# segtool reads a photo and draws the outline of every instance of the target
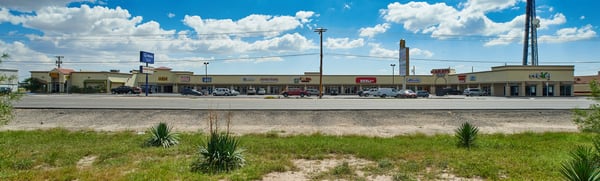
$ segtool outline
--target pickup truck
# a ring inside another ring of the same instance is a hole
[[[310,96],[310,93],[305,90],[301,89],[288,89],[284,91],[280,94],[284,96],[284,97],[293,96],[297,96],[304,97],[305,95]]]

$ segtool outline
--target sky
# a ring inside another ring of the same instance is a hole
[[[30,71],[48,71],[56,67],[56,56],[62,56],[62,67],[82,71],[108,71],[113,69],[125,72],[140,68],[139,51],[153,52],[156,60],[152,67],[168,67],[175,71],[189,71],[198,74],[226,74],[247,75],[300,74],[319,71],[321,37],[315,30],[320,27],[327,30],[322,33],[323,53],[323,75],[398,75],[398,57],[400,39],[405,40],[410,52],[410,68],[418,75],[429,75],[431,69],[452,68],[458,73],[489,71],[493,66],[522,65],[525,0],[452,0],[442,1],[328,0],[221,0],[217,1],[189,0],[174,1],[170,0],[0,0],[0,53],[6,53],[11,56],[0,64],[0,68],[19,69],[19,80],[31,77]],[[600,39],[597,32],[600,24],[600,14],[595,11],[600,5],[600,1],[592,0],[560,1],[552,0],[536,0],[536,14],[541,23],[538,29],[538,43],[539,65],[575,65],[575,75],[597,75],[600,67]],[[206,68],[204,62],[209,62]]]

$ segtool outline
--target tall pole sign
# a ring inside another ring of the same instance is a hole
[[[405,40],[401,39],[400,41],[399,48],[399,72],[400,76],[403,76],[403,84],[402,89],[406,89],[406,85],[407,81],[406,80],[406,76],[408,75],[409,69],[409,48],[405,46]]]
[[[140,52],[140,62],[145,63],[146,63],[146,67],[148,67],[148,64],[154,64],[154,54],[149,52],[141,51]],[[148,73],[145,73],[146,77],[145,84],[145,96],[148,96],[149,89],[148,82]],[[144,73],[143,71],[142,73]]]

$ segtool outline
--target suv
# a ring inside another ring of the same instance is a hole
[[[468,88],[464,90],[463,94],[467,96],[482,96],[483,94],[483,92],[478,88]]]
[[[380,88],[372,95],[377,96],[384,98],[388,96],[392,97],[396,97],[398,94],[398,92],[393,88]]]
[[[281,95],[284,95],[282,96],[287,97],[291,95],[296,95],[302,97],[304,97],[306,95],[310,95],[310,93],[305,90],[297,88],[292,88],[288,89],[282,92]]]
[[[138,87],[123,86],[119,86],[119,87],[111,89],[111,93],[114,94],[139,94],[141,93],[141,89]]]
[[[257,94],[256,89],[252,88],[248,88],[250,89],[247,89],[246,93],[247,91],[247,95],[253,95]]]
[[[312,95],[318,96],[319,94],[319,90],[315,89],[307,89],[306,91],[308,92],[307,96],[314,96]]]
[[[378,89],[376,88],[372,88],[370,89],[361,91],[359,95],[359,96],[363,97],[361,96],[367,97],[371,95],[374,95]]]

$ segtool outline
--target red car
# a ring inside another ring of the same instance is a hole
[[[284,91],[280,94],[284,96],[284,97],[293,96],[297,96],[304,97],[306,94],[306,96],[310,96],[310,93],[305,90],[301,89],[288,89]]]
[[[417,98],[417,94],[413,91],[409,89],[406,89],[398,91],[397,97],[400,98]]]

